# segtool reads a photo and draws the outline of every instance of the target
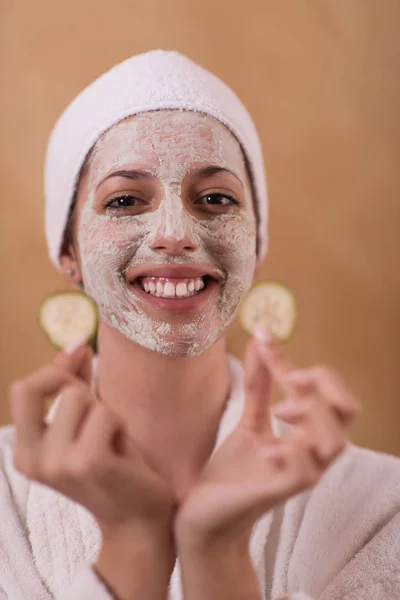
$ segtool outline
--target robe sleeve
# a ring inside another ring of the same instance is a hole
[[[84,566],[78,571],[73,580],[66,589],[54,596],[49,592],[36,567],[29,540],[25,516],[29,482],[24,476],[10,466],[10,454],[12,450],[13,432],[11,426],[0,427],[0,579],[0,600],[78,600],[115,600],[105,584],[90,565]]]
[[[115,598],[108,586],[100,577],[92,566],[88,565],[79,570],[73,581],[66,590],[64,590],[56,596],[55,600],[71,600],[72,597],[75,600],[115,600]]]
[[[320,600],[392,600],[400,598],[400,511],[388,518],[386,522],[382,522],[380,528],[364,546],[337,575],[321,594]]]
[[[328,585],[317,598],[301,592],[294,592],[271,600],[394,600],[400,599],[400,511],[382,524],[381,528],[347,564]]]

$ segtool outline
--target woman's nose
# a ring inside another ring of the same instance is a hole
[[[186,235],[182,238],[178,239],[175,235],[167,235],[157,234],[154,240],[149,245],[151,249],[157,252],[160,252],[171,255],[177,255],[186,253],[197,249],[198,245],[192,237]]]
[[[182,254],[198,249],[199,243],[193,231],[193,226],[189,217],[182,211],[177,211],[174,215],[168,214],[163,210],[160,216],[161,221],[158,226],[155,234],[149,242],[149,245],[152,250],[172,255]]]

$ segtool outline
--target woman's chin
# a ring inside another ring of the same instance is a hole
[[[162,355],[174,357],[180,357],[199,356],[211,346],[212,346],[215,341],[215,335],[211,335],[207,337],[204,336],[204,333],[185,338],[179,337],[172,331],[163,336],[151,339],[141,340],[143,346]]]
[[[195,315],[191,311],[162,314],[148,306],[133,315],[125,310],[118,313],[119,319],[113,311],[103,311],[102,320],[113,329],[117,329],[123,336],[138,345],[151,351],[167,356],[181,357],[190,356],[199,356],[223,336],[226,327],[234,317],[234,312],[226,323],[226,315],[222,315],[218,303],[210,301],[206,311],[199,312]]]

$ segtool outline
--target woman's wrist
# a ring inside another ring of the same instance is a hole
[[[164,600],[175,561],[175,551],[173,537],[168,530],[142,527],[136,528],[126,527],[125,530],[118,528],[114,530],[110,529],[103,533],[101,550],[93,567],[100,578],[111,591],[117,600],[133,600],[145,597],[151,600]],[[157,571],[157,578],[153,573]]]
[[[124,527],[102,529],[102,544],[99,556],[116,555],[120,553],[119,548],[122,552],[124,561],[130,562],[134,557],[137,561],[143,559],[148,560],[156,558],[166,564],[175,562],[176,555],[174,538],[170,527],[166,524],[148,525],[142,524],[133,526],[128,524]]]
[[[97,521],[102,537],[103,543],[107,543],[111,544],[114,542],[130,544],[132,540],[136,540],[140,544],[146,544],[152,540],[169,538],[171,536],[172,518],[161,518],[157,520],[132,520],[128,522],[123,522],[116,524],[105,524]]]
[[[178,551],[180,559],[182,572],[182,580],[185,599],[198,600],[205,598],[209,600],[238,600],[244,598],[248,600],[261,600],[261,593],[256,573],[250,555],[249,545],[245,539],[215,540],[211,543],[201,544],[191,542],[188,538],[178,540]]]
[[[244,556],[248,554],[251,535],[253,526],[248,523],[242,523],[238,526],[229,530],[223,529],[219,529],[215,531],[210,531],[206,530],[192,519],[184,518],[179,514],[174,524],[174,533],[177,544],[180,549],[190,553],[200,554],[205,553],[231,555],[229,554]]]

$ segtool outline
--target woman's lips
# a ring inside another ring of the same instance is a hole
[[[216,280],[207,277],[207,281],[205,287],[193,296],[186,298],[167,298],[154,296],[143,289],[137,280],[128,286],[132,292],[140,298],[149,303],[160,310],[168,312],[183,312],[198,309],[202,304],[206,302],[213,293],[218,284]]]

